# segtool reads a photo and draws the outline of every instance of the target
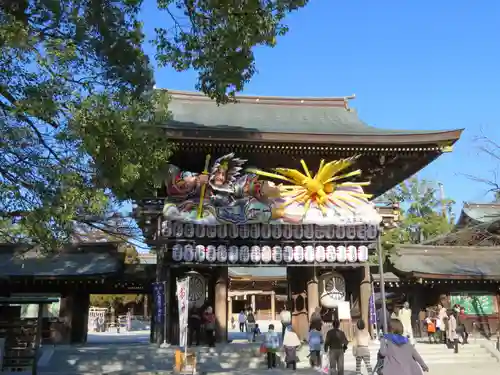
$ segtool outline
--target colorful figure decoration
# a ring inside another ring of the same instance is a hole
[[[317,173],[313,176],[305,162],[301,161],[304,173],[294,169],[278,168],[272,173],[256,169],[247,169],[242,173],[246,161],[237,157],[233,153],[217,158],[209,168],[210,156],[207,155],[204,172],[198,173],[182,171],[177,167],[170,164],[165,182],[168,199],[163,211],[167,220],[209,225],[232,224],[236,225],[260,223],[277,224],[315,224],[320,225],[365,224],[379,224],[380,218],[373,206],[368,200],[371,196],[364,193],[362,187],[368,185],[368,182],[346,182],[349,177],[359,175],[362,171],[344,172],[354,163],[355,158],[343,159],[326,163],[322,159]],[[278,186],[265,178],[280,180],[284,182]],[[312,231],[312,226],[305,229]],[[254,235],[251,230],[249,236]],[[273,232],[269,236],[277,234]]]

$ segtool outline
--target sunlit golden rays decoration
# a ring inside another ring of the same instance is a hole
[[[357,170],[343,174],[341,173],[351,166],[359,156],[332,161],[325,164],[325,160],[321,160],[317,173],[313,177],[305,161],[300,160],[304,173],[296,169],[280,168],[273,169],[277,173],[272,173],[256,169],[248,169],[247,171],[261,176],[276,179],[290,183],[290,185],[279,185],[281,196],[286,200],[281,208],[285,208],[293,203],[304,204],[304,217],[313,203],[326,215],[328,205],[332,204],[337,207],[351,211],[361,203],[367,203],[369,198],[373,195],[363,193],[362,187],[371,184],[368,182],[343,182],[341,181],[361,174],[361,170]]]

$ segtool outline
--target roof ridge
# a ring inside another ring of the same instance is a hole
[[[278,96],[256,95],[237,95],[236,98],[238,102],[281,102],[302,104],[323,102],[328,103],[342,103],[347,109],[348,101],[356,98],[355,94],[347,96],[331,97],[314,97],[302,96],[298,97],[290,96]],[[185,98],[189,98],[197,100],[210,101],[214,101],[202,92],[164,89],[157,89],[160,90],[165,91],[177,99]]]

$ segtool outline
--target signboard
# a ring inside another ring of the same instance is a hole
[[[153,283],[153,293],[154,301],[156,308],[155,321],[159,323],[162,322],[165,316],[165,282],[157,282]]]
[[[479,292],[465,292],[457,294],[451,294],[450,299],[451,306],[458,304],[465,309],[465,315],[482,316],[489,315],[493,315],[497,313],[496,304],[496,296],[490,294],[486,294]]]
[[[187,348],[188,340],[187,342],[188,328],[189,306],[189,277],[177,281],[177,286],[176,293],[178,301],[179,321],[179,346],[182,347]]]
[[[337,304],[338,318],[340,320],[351,320],[351,316],[350,312],[351,310],[349,301],[339,301],[338,306]]]

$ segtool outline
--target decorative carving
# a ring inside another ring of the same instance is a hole
[[[332,308],[338,306],[339,301],[345,301],[346,295],[346,286],[344,277],[340,274],[336,272],[332,272],[321,275],[319,280],[320,286],[320,290],[324,290],[321,295],[320,300],[322,306],[328,308]]]

